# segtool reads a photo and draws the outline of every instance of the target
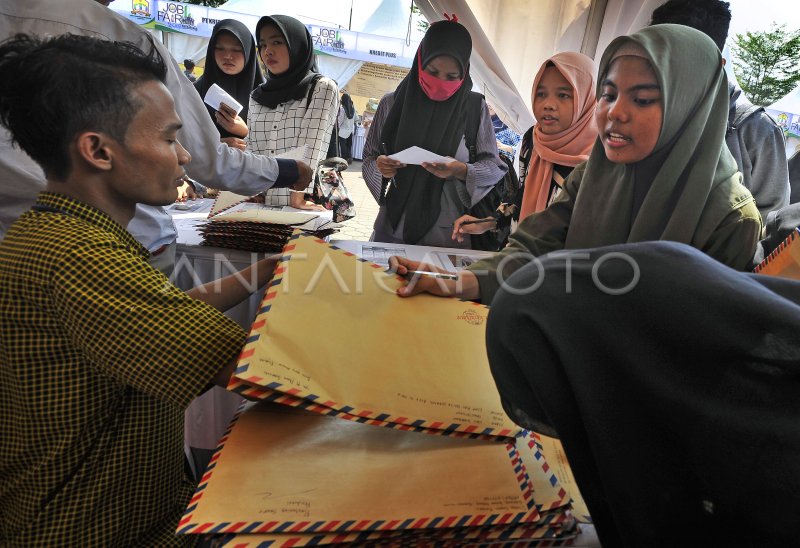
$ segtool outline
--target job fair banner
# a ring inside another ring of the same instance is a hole
[[[111,6],[115,11],[138,24],[159,30],[209,38],[216,23],[224,19],[236,19],[243,22],[253,33],[259,16],[168,0],[116,0]],[[314,47],[317,52],[350,59],[410,68],[415,53],[419,43],[414,41],[408,44],[402,39],[355,32],[338,28],[308,24],[307,26],[314,42]]]
[[[420,42],[412,42],[407,45],[403,39],[361,33],[337,28],[308,24],[308,28],[313,40],[315,50],[321,53],[362,61],[400,66],[410,68],[415,52]]]

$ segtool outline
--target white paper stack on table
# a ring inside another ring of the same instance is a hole
[[[202,245],[246,250],[256,252],[275,253],[280,252],[296,229],[305,230],[320,238],[326,236],[325,226],[331,222],[322,220],[319,214],[312,213],[279,211],[256,207],[227,212],[212,218],[197,228],[203,237]]]
[[[230,209],[235,206],[253,197],[254,196],[243,195],[228,191],[223,190],[218,193],[208,217],[212,217]],[[281,159],[302,160],[309,163],[310,157],[310,153],[308,145],[304,145],[273,157]]]
[[[514,425],[504,414],[487,362],[484,341],[487,307],[472,303],[423,295],[401,300],[393,292],[403,281],[376,265],[314,237],[294,234],[285,249],[250,333],[229,389],[284,405],[259,404],[242,414],[225,436],[179,526],[178,533],[224,535],[222,542],[235,546],[297,546],[326,544],[456,546],[516,541],[557,543],[574,538],[578,531],[570,506],[571,493],[559,483],[547,461],[542,440]]]

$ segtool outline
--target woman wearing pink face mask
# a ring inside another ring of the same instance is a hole
[[[469,154],[464,142],[467,108],[472,86],[469,74],[469,59],[472,46],[470,34],[461,24],[450,20],[436,22],[430,26],[418,49],[414,65],[395,91],[384,96],[379,105],[364,147],[362,172],[369,189],[381,206],[374,226],[373,241],[452,247],[470,247],[469,237],[458,243],[451,239],[454,221],[487,194],[504,173],[507,167],[499,158],[492,124],[485,102],[481,104],[481,119],[477,133],[475,163],[468,163]],[[405,165],[387,156],[415,146],[451,159],[444,162]]]

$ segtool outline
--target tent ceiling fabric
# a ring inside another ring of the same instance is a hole
[[[597,59],[614,37],[639,29],[649,22],[650,12],[665,0],[529,0],[414,0],[422,13],[430,22],[443,19],[443,13],[455,14],[470,31],[473,38],[471,69],[473,80],[504,121],[519,133],[524,131],[534,123],[531,111],[531,88],[534,76],[542,62],[554,53],[562,51],[582,51]],[[407,3],[403,0],[382,0],[377,9],[374,0],[353,0],[353,30],[381,30],[381,34],[395,35],[408,32]],[[266,9],[262,0],[230,0],[222,8],[249,13],[285,13],[306,18],[296,0],[277,0]],[[205,41],[188,37],[169,36],[170,49],[180,61],[186,57],[197,59],[204,55]],[[325,10],[315,10],[314,16],[348,26],[349,12],[345,15],[339,2],[328,2]],[[341,69],[343,83],[354,71]]]
[[[648,25],[653,11],[667,0],[609,0],[606,8],[602,26],[597,44],[595,60],[599,62],[600,57],[606,48],[614,38],[634,32]]]
[[[800,85],[795,88],[785,96],[766,108],[778,112],[783,112],[795,114],[800,114]]]
[[[636,30],[648,24],[650,13],[665,0],[574,0],[568,3],[561,0],[413,0],[429,21],[442,20],[444,13],[455,14],[471,33],[473,38],[472,75],[503,121],[518,132],[525,131],[534,121],[531,111],[531,89],[534,77],[541,63],[555,53],[565,51],[581,51],[598,60],[600,55],[613,38]]]
[[[590,0],[578,0],[574,2],[553,0],[414,0],[423,13],[431,21],[443,19],[443,13],[456,14],[460,22],[467,27],[473,37],[473,53],[471,61],[472,76],[501,119],[517,132],[523,132],[534,123],[530,105],[531,88],[535,74],[540,64],[555,51],[580,51],[590,11]]]
[[[183,63],[183,59],[191,59],[197,62],[205,59],[208,41],[208,39],[201,37],[169,32],[162,32],[162,40],[172,54],[179,63]]]
[[[335,81],[341,90],[360,69],[364,63],[363,61],[355,60],[323,54],[317,54],[317,63],[320,72]]]

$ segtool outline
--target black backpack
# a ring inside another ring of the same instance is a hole
[[[498,229],[478,235],[471,235],[472,249],[492,251],[500,251],[507,243],[511,227],[511,222],[500,223],[499,219],[504,213],[499,209],[502,204],[512,204],[516,203],[517,194],[520,190],[520,183],[512,162],[500,154],[500,158],[507,166],[507,172],[494,186],[491,191],[477,203],[468,209],[466,213],[478,218],[485,218],[494,217],[498,219]],[[465,133],[465,143],[469,153],[469,163],[474,163],[477,159],[477,150],[476,146],[478,129],[483,111],[482,107],[483,95],[471,91],[467,104],[467,113]]]

